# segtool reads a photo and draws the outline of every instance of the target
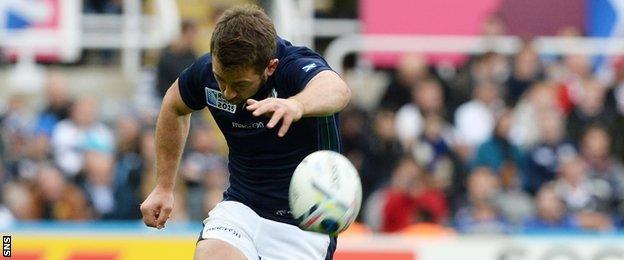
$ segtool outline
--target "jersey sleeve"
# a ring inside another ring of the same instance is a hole
[[[277,75],[281,85],[286,89],[286,93],[290,96],[295,95],[303,90],[312,78],[322,71],[327,70],[332,70],[326,61],[317,53],[310,51],[306,51],[284,61],[285,63]]]
[[[206,106],[204,85],[207,73],[210,73],[211,67],[211,59],[208,54],[201,57],[194,63],[183,71],[178,78],[178,85],[180,94],[183,101],[188,107],[194,110],[201,110]]]

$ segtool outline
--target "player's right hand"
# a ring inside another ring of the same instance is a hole
[[[154,188],[154,189],[140,206],[140,209],[143,216],[143,220],[146,225],[150,227],[154,227],[160,229],[164,228],[165,224],[168,219],[173,208],[174,199],[173,190],[165,189],[158,186]]]

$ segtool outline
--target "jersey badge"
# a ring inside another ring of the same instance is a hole
[[[221,110],[234,114],[236,111],[237,106],[236,105],[229,102],[223,97],[223,95],[220,91],[216,90],[206,87],[205,89],[206,101],[208,105]]]

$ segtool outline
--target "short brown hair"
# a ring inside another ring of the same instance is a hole
[[[222,67],[227,70],[245,68],[251,66],[260,74],[268,64],[269,60],[275,56],[277,35],[273,23],[263,10],[256,6],[250,5],[245,5],[228,9],[219,19],[212,35],[210,48],[212,55],[218,59]]]

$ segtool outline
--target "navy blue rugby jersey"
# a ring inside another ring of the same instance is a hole
[[[315,117],[303,118],[293,123],[285,136],[281,138],[276,135],[281,123],[272,129],[266,128],[269,118],[265,116],[255,117],[241,105],[229,103],[224,98],[213,75],[211,56],[207,54],[198,59],[194,64],[181,73],[178,82],[181,96],[185,104],[192,109],[199,110],[208,107],[225,137],[229,148],[228,165],[230,173],[230,185],[224,193],[224,200],[238,201],[250,207],[262,217],[289,224],[297,224],[290,213],[288,201],[289,184],[294,170],[304,157],[317,150],[332,150],[340,152],[341,145],[338,114],[325,117]],[[268,97],[287,98],[298,94],[316,74],[322,71],[331,69],[327,63],[320,55],[305,47],[292,46],[288,41],[277,38],[277,57],[279,61],[276,71],[268,78],[266,82],[252,98],[259,101]]]

